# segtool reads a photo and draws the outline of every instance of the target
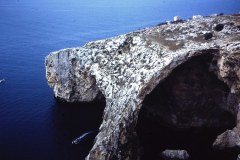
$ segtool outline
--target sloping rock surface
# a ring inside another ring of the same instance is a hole
[[[77,102],[82,101],[86,102],[94,100],[100,92],[106,97],[106,105],[101,126],[93,147],[86,159],[139,159],[139,146],[136,136],[135,127],[138,119],[138,115],[145,97],[148,94],[177,67],[181,64],[196,56],[208,53],[213,55],[214,60],[212,69],[219,79],[228,85],[231,95],[228,102],[231,103],[229,110],[235,115],[237,124],[233,131],[226,131],[227,133],[219,137],[215,145],[226,146],[225,144],[235,145],[231,142],[227,142],[226,136],[231,136],[233,132],[239,135],[240,121],[240,115],[239,111],[240,103],[240,14],[230,15],[200,17],[182,22],[173,22],[169,24],[164,24],[112,38],[88,43],[81,47],[66,49],[50,53],[46,58],[45,62],[46,66],[46,75],[49,85],[53,88],[55,96],[67,102]],[[224,136],[224,144],[218,143]],[[232,101],[231,97],[234,97]],[[239,138],[239,136],[234,137]]]

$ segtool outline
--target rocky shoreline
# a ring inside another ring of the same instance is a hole
[[[100,159],[104,160],[111,159],[140,159],[144,149],[139,141],[138,134],[135,129],[138,123],[139,114],[142,109],[147,109],[150,116],[155,115],[157,120],[161,119],[166,123],[180,128],[203,127],[208,124],[210,128],[216,125],[222,126],[223,121],[228,129],[221,134],[217,136],[213,145],[216,149],[223,150],[240,150],[240,114],[239,110],[240,104],[240,14],[234,14],[232,15],[215,15],[204,17],[200,16],[196,16],[192,19],[184,21],[176,18],[174,22],[164,24],[138,31],[99,41],[90,42],[81,47],[65,49],[51,53],[45,58],[46,72],[46,76],[49,84],[53,89],[56,97],[67,102],[89,102],[98,99],[106,98],[106,105],[103,116],[103,121],[99,129],[99,133],[96,137],[94,145],[86,159]],[[164,101],[164,92],[158,99],[163,99],[159,104],[151,104],[150,107],[144,107],[146,96],[150,94],[159,84],[163,82],[169,77],[181,66],[192,61],[193,57],[198,63],[198,65],[191,64],[186,67],[186,72],[180,72],[171,80],[167,81],[169,92],[165,94],[172,97]],[[205,66],[203,72],[201,67],[196,66]],[[193,67],[197,70],[192,71]],[[177,81],[173,80],[178,77]]]

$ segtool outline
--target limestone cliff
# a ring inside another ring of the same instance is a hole
[[[90,42],[81,47],[66,49],[50,53],[46,58],[45,62],[46,66],[46,75],[49,85],[53,88],[55,96],[67,102],[88,102],[94,100],[101,91],[106,99],[106,105],[101,126],[93,147],[86,159],[138,159],[140,155],[139,151],[141,147],[138,142],[135,128],[138,120],[138,116],[145,98],[153,89],[167,77],[168,77],[175,68],[197,56],[209,54],[213,56],[209,62],[209,70],[217,76],[219,80],[225,83],[228,89],[215,93],[221,93],[219,97],[225,97],[222,102],[226,105],[219,105],[219,108],[226,111],[234,117],[236,125],[233,130],[227,131],[218,137],[213,146],[220,148],[235,147],[240,149],[240,114],[239,110],[240,104],[240,14],[228,15],[200,17],[184,21],[179,21],[168,23],[104,40]],[[178,123],[179,118],[175,118],[176,123],[169,117],[164,118],[171,123],[180,124],[186,127],[197,124],[197,126],[204,124],[203,120],[208,120],[206,116],[199,120],[196,119],[202,116],[196,115],[195,124],[185,123]],[[213,118],[213,124],[216,124]],[[204,95],[203,91],[200,95]]]

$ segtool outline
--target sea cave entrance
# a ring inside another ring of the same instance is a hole
[[[53,106],[52,114],[53,128],[54,132],[54,136],[56,139],[56,152],[58,153],[56,159],[64,159],[75,160],[84,159],[89,153],[94,144],[94,140],[98,132],[98,128],[99,128],[102,122],[102,117],[106,103],[106,99],[100,91],[94,101],[90,102],[73,102],[71,103],[63,101],[62,99],[56,98],[55,106]],[[72,141],[88,132],[92,132],[82,139],[82,141],[77,144],[72,144]]]
[[[165,149],[186,149],[190,155],[190,160],[215,159],[222,160],[227,160],[236,159],[236,153],[231,151],[220,151],[213,149],[212,144],[218,135],[225,131],[227,129],[232,129],[236,124],[236,114],[230,109],[228,100],[230,95],[230,91],[227,85],[219,79],[212,68],[216,67],[217,64],[213,62],[213,54],[207,53],[202,55],[193,57],[173,70],[171,74],[156,86],[154,90],[150,94],[146,96],[139,114],[136,130],[141,144],[143,148],[144,154],[142,157],[143,160],[152,159],[150,160],[161,159],[160,154]]]

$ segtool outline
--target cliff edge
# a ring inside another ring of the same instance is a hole
[[[163,24],[153,27],[107,39],[90,42],[81,47],[65,49],[51,53],[45,58],[46,71],[46,75],[49,85],[53,88],[55,96],[67,102],[89,102],[95,100],[101,92],[105,96],[106,102],[102,123],[94,145],[86,159],[99,159],[104,160],[111,159],[140,159],[140,145],[138,141],[137,134],[135,129],[138,122],[139,113],[143,105],[144,98],[149,94],[176,69],[183,64],[195,58],[210,55],[209,61],[206,65],[209,71],[215,75],[217,79],[225,84],[228,89],[220,89],[217,85],[213,88],[216,92],[208,95],[220,95],[218,99],[209,101],[208,106],[214,103],[215,109],[207,109],[202,112],[202,109],[193,117],[181,122],[181,115],[177,112],[172,115],[174,109],[166,113],[171,113],[171,118],[164,116],[163,118],[161,114],[156,115],[168,122],[176,126],[185,127],[200,127],[208,123],[210,127],[222,122],[214,119],[211,126],[208,122],[208,116],[202,116],[206,113],[214,113],[219,107],[221,111],[230,115],[234,118],[234,127],[219,135],[213,145],[217,149],[235,148],[240,149],[240,114],[239,110],[240,104],[240,14],[234,15],[229,15],[198,17],[184,21],[178,20],[167,24]],[[172,93],[176,94],[187,89],[181,85],[178,91]],[[190,98],[186,100],[185,94],[186,106],[194,106],[187,104],[192,103]],[[196,87],[194,91],[202,89],[204,87]],[[217,101],[224,102],[224,105],[217,104]],[[194,108],[188,108],[188,112],[194,110]],[[205,89],[201,94],[207,93]],[[188,123],[193,121],[197,123]],[[209,82],[204,86],[208,86]],[[154,106],[150,109],[154,110]]]

